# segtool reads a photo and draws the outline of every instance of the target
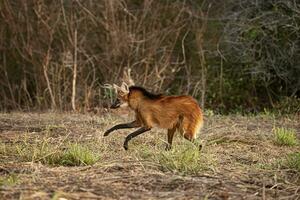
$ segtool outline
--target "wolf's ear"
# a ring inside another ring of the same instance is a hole
[[[127,84],[123,82],[120,88],[118,85],[114,84],[113,85],[114,90],[115,88],[116,93],[122,96],[128,94],[129,92],[129,88]]]
[[[124,81],[121,86],[121,88],[122,92],[127,93],[129,93],[129,87]]]
[[[113,83],[113,87],[118,94],[118,91],[122,90],[121,89],[118,85],[114,84]]]

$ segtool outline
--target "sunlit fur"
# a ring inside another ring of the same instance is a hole
[[[136,121],[137,125],[149,128],[157,127],[165,129],[168,129],[168,138],[171,137],[169,142],[172,143],[173,134],[177,129],[187,140],[192,140],[196,138],[197,134],[203,125],[203,115],[201,110],[196,100],[190,96],[172,96],[156,95],[151,93],[147,91],[143,88],[135,86],[130,86],[128,95],[121,92],[118,93],[118,97],[123,103],[127,102],[130,108],[135,111],[136,117]]]

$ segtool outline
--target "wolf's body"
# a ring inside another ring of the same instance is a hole
[[[135,113],[135,121],[127,124],[119,124],[106,131],[104,135],[106,136],[111,132],[117,129],[142,127],[141,128],[127,136],[123,148],[128,149],[128,143],[133,137],[150,130],[154,127],[156,127],[168,130],[168,144],[167,149],[171,148],[173,137],[176,130],[178,130],[187,140],[193,141],[196,137],[203,124],[203,117],[201,109],[195,99],[190,96],[171,96],[157,95],[150,93],[143,88],[135,86],[127,88],[124,85],[123,88],[117,87],[118,97],[112,108],[123,107],[121,106],[128,105]]]

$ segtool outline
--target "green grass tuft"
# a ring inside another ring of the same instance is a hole
[[[48,142],[48,141],[44,139],[42,143],[29,144],[25,142],[22,144],[17,146],[16,150],[18,155],[23,161],[36,162],[40,162],[44,164],[53,165],[72,166],[91,165],[97,162],[101,158],[97,154],[92,151],[86,146],[77,143],[73,144],[66,145],[66,147],[62,149],[62,144],[58,145],[53,144]]]
[[[66,151],[62,154],[58,162],[59,164],[69,166],[89,165],[93,165],[95,163],[99,160],[99,156],[97,155],[88,148],[79,144],[72,144],[71,146],[70,144]]]
[[[297,145],[298,142],[297,139],[296,135],[295,130],[291,129],[281,128],[277,128],[275,129],[274,130],[274,135],[275,137],[274,141],[277,145],[284,146],[292,146]]]
[[[7,175],[3,177],[0,177],[0,186],[11,186],[16,185],[19,181],[18,176],[16,174],[12,173],[12,174]]]
[[[296,152],[298,153],[293,153],[288,155],[287,157],[286,164],[288,168],[298,170],[296,171],[300,172],[300,152]]]
[[[173,147],[170,151],[158,150],[159,151],[151,150],[146,147],[139,149],[139,154],[143,159],[147,159],[156,163],[160,165],[163,171],[168,171],[177,172],[183,174],[196,174],[203,171],[212,169],[216,165],[215,161],[211,155],[202,151],[199,151],[199,147],[194,145],[189,142],[182,145],[173,146]]]

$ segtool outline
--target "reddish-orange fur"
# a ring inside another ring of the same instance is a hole
[[[171,147],[174,132],[177,130],[187,139],[191,141],[195,139],[199,131],[203,124],[203,115],[201,110],[196,100],[190,96],[172,96],[154,95],[148,92],[142,88],[136,87],[129,87],[129,93],[125,93],[121,91],[118,91],[118,98],[123,104],[126,103],[134,111],[136,116],[136,120],[132,123],[130,128],[135,127],[144,127],[149,130],[154,127],[162,128],[168,130],[168,142]]]
[[[187,138],[191,139],[195,139],[197,133],[202,126],[203,122],[203,116],[201,110],[196,101],[190,96],[163,96],[156,99],[149,99],[143,96],[141,92],[137,90],[134,90],[129,93],[128,100],[129,107],[133,109],[136,114],[136,118],[141,125],[151,128],[153,127],[157,127],[165,129],[177,129]]]

